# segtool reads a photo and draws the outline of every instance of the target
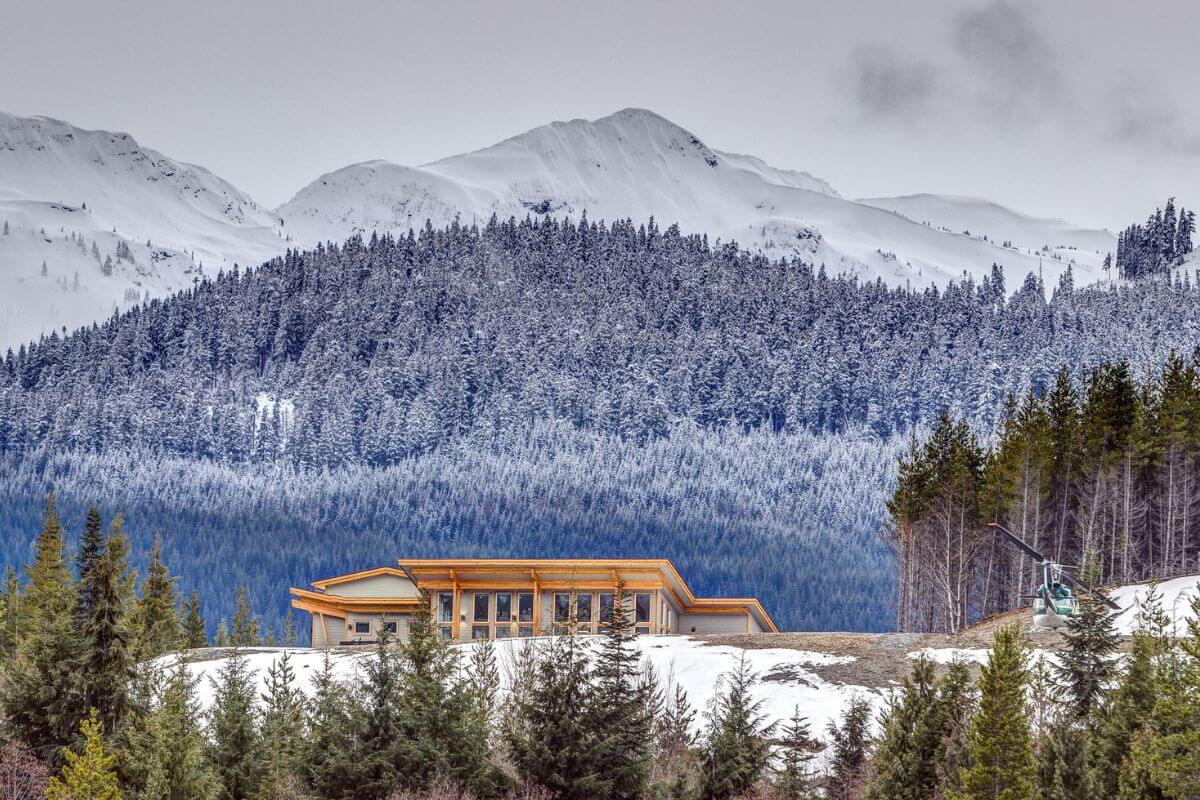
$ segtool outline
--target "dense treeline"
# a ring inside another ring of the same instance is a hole
[[[1106,584],[1127,584],[1151,578],[1167,578],[1200,570],[1200,352],[1189,360],[1172,354],[1159,371],[1138,383],[1127,362],[1102,364],[1090,373],[1080,391],[1063,368],[1048,393],[1028,392],[1019,400],[1010,396],[995,439],[984,445],[969,425],[942,413],[926,442],[915,442],[901,460],[897,488],[889,504],[891,520],[885,531],[899,556],[898,627],[903,630],[956,630],[977,618],[1024,605],[1039,581],[1027,557],[991,533],[986,524],[997,520],[1057,563],[1080,565],[1089,554],[1095,557],[1098,580]]]
[[[554,419],[638,442],[660,437],[678,422],[710,428],[837,431],[863,424],[882,434],[906,430],[944,407],[990,429],[1008,392],[1048,385],[1058,364],[1084,365],[1121,357],[1141,366],[1191,344],[1200,323],[1200,293],[1189,278],[1076,290],[1069,272],[1050,298],[1033,275],[1010,297],[1000,268],[982,282],[966,279],[940,290],[893,287],[836,276],[798,261],[777,261],[650,224],[492,221],[482,229],[458,226],[290,253],[253,270],[234,270],[165,300],[156,300],[68,336],[52,335],[5,358],[0,369],[0,449],[12,452],[83,450],[96,452],[119,446],[229,461],[284,461],[299,465],[392,464],[473,432],[501,436],[534,420]]]
[[[210,625],[235,613],[236,588],[245,585],[253,605],[273,627],[282,623],[290,586],[305,586],[312,580],[390,563],[404,556],[670,557],[696,592],[706,595],[759,597],[783,629],[880,630],[892,626],[893,567],[878,532],[901,443],[864,434],[752,433],[680,429],[643,446],[631,447],[617,436],[585,432],[563,423],[541,423],[501,440],[475,436],[381,469],[358,466],[302,471],[287,465],[234,465],[138,451],[28,455],[0,461],[0,564],[25,562],[46,493],[55,489],[67,527],[79,531],[89,504],[98,499],[105,514],[126,513],[134,563],[144,563],[157,533],[162,535],[163,552],[212,613]],[[247,558],[262,551],[270,558]]]
[[[1172,267],[1178,266],[1193,249],[1192,238],[1195,232],[1195,213],[1181,208],[1176,215],[1174,198],[1168,198],[1164,209],[1159,207],[1149,216],[1145,225],[1131,225],[1119,234],[1116,263],[1121,278],[1136,278],[1148,275],[1169,273]]]
[[[73,565],[52,495],[24,577],[9,573],[0,604],[0,795],[25,800],[497,800],[935,800],[1083,800],[1193,800],[1200,788],[1200,597],[1194,597],[1185,635],[1178,638],[1152,587],[1140,606],[1130,653],[1119,660],[1111,611],[1088,594],[1067,627],[1054,665],[1032,657],[1018,628],[1000,628],[977,681],[958,661],[941,670],[922,655],[872,724],[870,703],[856,697],[819,740],[798,707],[784,726],[766,718],[745,660],[722,680],[702,720],[680,687],[639,662],[623,588],[618,587],[610,633],[594,638],[567,634],[509,643],[511,658],[502,665],[490,640],[461,648],[441,640],[431,614],[414,616],[404,642],[383,637],[348,680],[336,676],[329,658],[312,678],[311,696],[300,689],[286,649],[271,661],[261,684],[243,649],[262,643],[261,627],[242,594],[238,613],[220,635],[222,663],[205,688],[186,669],[194,651],[208,644],[198,602],[178,598],[176,583],[158,557],[140,580],[128,566],[128,544],[119,520],[106,529],[99,511],[91,509]],[[199,691],[211,693],[207,709],[200,711]]]

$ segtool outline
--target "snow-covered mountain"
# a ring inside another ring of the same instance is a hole
[[[841,197],[828,183],[808,173],[774,167],[755,157],[713,150],[693,134],[650,111],[630,109],[593,121],[575,120],[542,126],[484,149],[415,168],[382,161],[355,164],[318,178],[273,212],[212,173],[140,146],[129,134],[83,130],[58,120],[0,115],[0,225],[8,224],[8,235],[0,235],[0,348],[14,346],[51,330],[89,323],[137,300],[183,288],[202,274],[237,263],[255,264],[280,253],[290,244],[305,246],[378,230],[404,233],[431,220],[434,225],[524,216],[655,219],[776,256],[799,256],[834,273],[853,273],[899,285],[942,284],[965,273],[986,274],[994,262],[1005,266],[1014,289],[1024,274],[1040,269],[1049,284],[1073,261],[1078,284],[1102,277],[1098,264],[1114,243],[1108,232],[1080,229],[1062,221],[1033,219],[984,201],[926,195],[853,201]]]
[[[664,224],[677,221],[685,232],[702,232],[777,256],[797,255],[825,265],[830,272],[852,272],[898,284],[941,284],[964,273],[985,274],[994,262],[1005,266],[1011,278],[1043,267],[1046,280],[1053,280],[1074,258],[1081,283],[1097,276],[1097,268],[1111,237],[1069,236],[1062,241],[1089,242],[1089,248],[1053,258],[1032,251],[1041,241],[1022,247],[1003,247],[1001,239],[944,230],[877,204],[844,199],[827,183],[807,173],[775,168],[756,158],[713,150],[691,133],[650,111],[627,109],[595,121],[577,120],[548,124],[481,150],[414,168],[380,160],[352,165],[320,177],[278,209],[292,236],[307,244],[375,231],[405,232],[431,218],[436,226],[459,219],[483,223],[493,212],[501,217],[539,215],[641,220],[653,216]],[[1063,223],[1064,236],[1074,229]]]
[[[1038,218],[1022,214],[985,199],[955,195],[916,194],[896,197],[863,198],[858,202],[897,213],[911,220],[952,233],[980,237],[1027,252],[1068,260],[1073,259],[1094,269],[1102,262],[1104,254],[1116,251],[1116,237],[1107,230],[1081,228],[1061,219]]]
[[[0,347],[12,346],[62,326],[72,328],[103,317],[135,300],[183,288],[204,270],[257,262],[274,256],[286,247],[277,219],[248,196],[204,168],[181,163],[140,145],[129,134],[82,130],[62,121],[39,117],[25,118],[0,113]]]

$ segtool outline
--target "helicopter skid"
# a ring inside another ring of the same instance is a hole
[[[1049,613],[1037,614],[1033,615],[1033,623],[1034,627],[1050,629],[1060,629],[1066,627],[1069,616],[1050,612]]]

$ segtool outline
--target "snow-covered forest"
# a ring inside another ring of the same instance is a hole
[[[1191,351],[1200,329],[1200,291],[1186,276],[1076,289],[1067,275],[1050,293],[1031,275],[1010,295],[999,267],[982,283],[968,278],[943,290],[892,287],[833,276],[800,262],[774,260],[653,224],[492,221],[482,228],[459,226],[294,252],[252,270],[237,270],[66,336],[53,335],[5,357],[0,373],[0,447],[6,456],[4,540],[10,562],[28,541],[46,488],[57,488],[68,519],[94,500],[135,520],[134,548],[144,552],[153,529],[161,529],[216,613],[228,612],[232,585],[247,583],[260,606],[282,608],[281,587],[413,553],[660,554],[676,560],[701,590],[762,595],[783,626],[862,628],[888,625],[892,580],[878,532],[899,446],[909,432],[945,408],[986,434],[994,429],[1007,393],[1047,388],[1063,362],[1080,381],[1092,363],[1127,357],[1135,374],[1160,363],[1172,349]],[[248,564],[232,555],[249,541],[274,554],[268,562]]]

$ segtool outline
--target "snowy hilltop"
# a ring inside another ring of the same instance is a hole
[[[1048,287],[1072,263],[1079,285],[1105,276],[1098,265],[1116,241],[1108,232],[1081,229],[1064,222],[1034,219],[983,201],[926,195],[856,201],[843,198],[828,183],[806,172],[777,168],[755,157],[715,150],[690,132],[647,110],[627,109],[600,119],[550,123],[481,150],[414,167],[379,160],[351,165],[318,178],[272,211],[218,176],[141,146],[129,134],[83,130],[57,120],[0,115],[0,224],[8,229],[0,238],[0,347],[14,346],[64,326],[70,329],[108,316],[114,309],[187,287],[198,277],[237,264],[255,265],[288,249],[385,231],[402,234],[426,224],[482,223],[491,217],[656,220],[664,228],[676,222],[684,233],[700,233],[775,257],[797,257],[832,274],[846,273],[899,286],[942,285],[965,274],[986,276],[994,263],[1005,267],[1014,288],[1026,273],[1041,271]]]
[[[130,134],[83,130],[61,121],[41,117],[23,118],[0,113],[0,347],[13,346],[63,326],[71,330],[146,298],[186,288],[202,273],[241,264],[257,263],[281,252],[287,244],[271,211],[206,169],[178,162],[140,145]]]

